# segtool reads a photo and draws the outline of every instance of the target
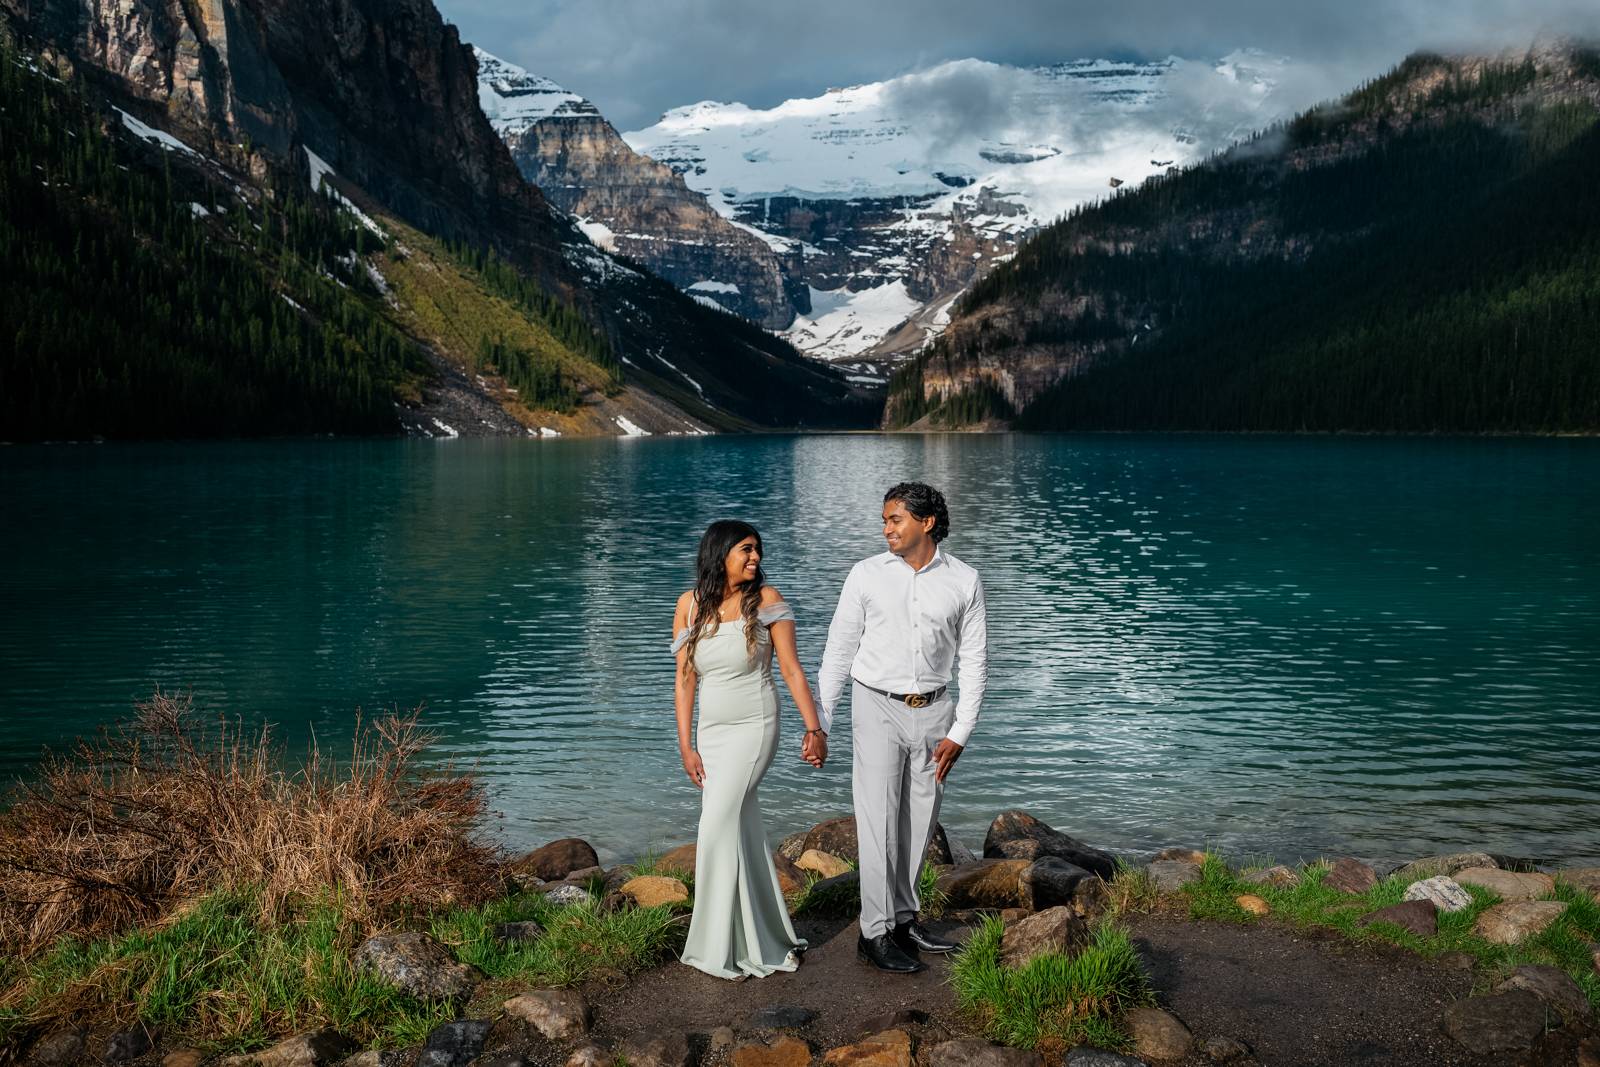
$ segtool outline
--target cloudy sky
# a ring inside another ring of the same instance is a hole
[[[1135,58],[1214,57],[1249,46],[1287,55],[1314,69],[1330,94],[1389,67],[1411,49],[1462,50],[1525,44],[1540,33],[1600,36],[1600,2],[1585,0],[1102,0],[804,0],[435,0],[446,18],[460,26],[464,39],[592,99],[620,130],[650,125],[668,108],[708,99],[768,107],[788,97],[816,95],[829,87],[874,81],[966,56],[1021,65],[1085,57]]]

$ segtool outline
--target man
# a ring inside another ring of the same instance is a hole
[[[846,580],[830,628],[819,679],[821,732],[824,740],[847,678],[853,678],[852,701],[854,748],[853,783],[862,907],[858,951],[861,959],[889,972],[912,973],[924,969],[916,952],[950,952],[955,945],[931,934],[917,921],[919,873],[936,823],[945,779],[963,751],[977,720],[986,680],[986,613],[982,584],[975,570],[939,549],[950,528],[943,494],[923,483],[901,483],[885,494],[882,516],[887,552],[856,563]],[[947,687],[958,656],[960,665],[960,706],[952,703]]]

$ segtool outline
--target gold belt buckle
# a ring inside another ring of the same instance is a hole
[[[909,694],[904,697],[904,702],[907,706],[915,709],[919,709],[927,706],[931,701],[927,696],[919,693]]]

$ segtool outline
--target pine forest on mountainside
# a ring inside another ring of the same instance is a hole
[[[1308,431],[1545,432],[1600,430],[1600,136],[1593,90],[1600,64],[1593,51],[1575,50],[1568,55],[1583,92],[1526,93],[1539,76],[1532,63],[1486,63],[1465,74],[1437,56],[1416,56],[1332,107],[1313,110],[1210,162],[1080,209],[1035,238],[966,294],[952,330],[891,383],[890,422],[959,425],[1011,414],[1003,396],[980,377],[943,398],[923,391],[936,370],[959,382],[961,368],[1003,361],[1022,350],[1087,354],[1086,364],[1031,401],[1015,420],[1018,429],[1140,429]],[[1209,228],[1278,227],[1285,254],[1250,255],[1235,242],[1207,239]],[[1065,295],[1081,299],[1079,315],[1029,313]],[[1396,108],[1396,89],[1419,81],[1434,88]],[[996,308],[1016,312],[1008,321],[992,322]]]
[[[391,238],[377,236],[333,201],[287,182],[278,196],[243,199],[223,177],[181,153],[138,140],[106,118],[77,84],[62,82],[7,44],[0,42],[0,252],[9,271],[0,295],[7,358],[0,362],[0,423],[8,439],[148,438],[399,432],[395,402],[416,402],[433,368],[363,262],[373,257],[388,270],[403,253]],[[472,370],[498,372],[528,409],[567,411],[586,389],[620,389],[620,365],[605,339],[583,316],[483,249],[460,243],[449,249],[460,287],[474,290],[451,328],[474,333],[461,347]],[[495,320],[470,314],[496,298],[510,306]]]

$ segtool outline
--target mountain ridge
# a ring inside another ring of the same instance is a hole
[[[570,338],[616,368],[618,381],[593,397],[622,403],[641,386],[665,400],[631,408],[630,422],[657,418],[656,430],[857,423],[867,416],[871,400],[781,343],[701,305],[613,257],[601,254],[525,180],[479,107],[476,60],[428,0],[376,4],[363,0],[339,0],[316,15],[285,0],[164,0],[128,10],[0,0],[0,21],[30,45],[44,68],[85,87],[101,108],[117,107],[142,126],[187,147],[155,162],[255,201],[274,201],[316,183],[379,228],[385,215],[441,241],[490,250],[541,293],[523,313],[588,324]],[[454,346],[454,380],[495,411],[503,399],[465,369],[478,345]],[[453,262],[449,270],[467,269],[475,308],[489,297],[486,278]],[[438,338],[415,338],[431,358],[440,356]],[[537,356],[506,351],[511,362]]]
[[[1600,295],[1600,274],[1583,240],[1598,224],[1573,175],[1594,164],[1600,101],[1600,61],[1590,45],[1548,42],[1495,57],[1416,54],[1383,77],[1255,136],[1204,163],[1085,208],[1044,231],[966,294],[946,335],[892,384],[886,425],[955,425],[1015,417],[1019,429],[1593,430],[1600,425],[1600,390],[1593,359],[1582,355],[1595,324],[1585,294]]]

